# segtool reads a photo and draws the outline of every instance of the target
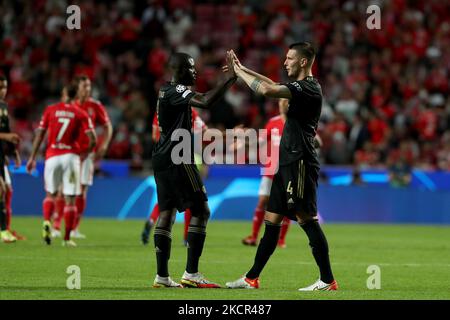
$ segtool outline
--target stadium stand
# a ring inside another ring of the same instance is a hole
[[[243,63],[278,81],[286,81],[282,68],[284,51],[289,43],[300,40],[313,41],[319,49],[318,62],[314,71],[322,84],[325,99],[319,132],[325,142],[320,156],[325,164],[353,164],[358,167],[385,167],[404,160],[415,168],[450,170],[450,107],[449,84],[450,60],[450,2],[435,0],[409,1],[405,0],[385,1],[382,9],[381,30],[368,30],[366,24],[368,1],[302,1],[300,5],[294,1],[172,1],[146,0],[80,1],[82,16],[82,31],[66,29],[66,0],[5,1],[0,4],[0,70],[8,77],[10,84],[7,100],[12,110],[14,128],[22,137],[21,152],[24,159],[30,153],[32,134],[44,106],[58,99],[60,88],[76,74],[87,74],[94,81],[94,95],[107,106],[115,131],[107,158],[131,160],[132,167],[139,169],[151,153],[151,126],[157,89],[166,79],[164,64],[172,51],[186,51],[196,58],[199,75],[197,91],[206,91],[214,81],[227,48],[235,48]],[[236,86],[214,110],[202,112],[202,116],[210,127],[229,128],[241,123],[248,127],[260,128],[277,111],[276,102],[254,97],[242,86]]]

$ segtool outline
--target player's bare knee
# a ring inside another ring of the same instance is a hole
[[[57,193],[56,192],[54,193],[47,192],[46,195],[47,199],[48,198],[54,199],[56,197]]]
[[[75,196],[64,196],[65,202],[68,205],[75,205]],[[56,197],[56,194],[53,196]]]
[[[301,212],[303,213],[298,213],[296,214],[297,220],[300,225],[302,225],[311,221],[318,221],[317,217],[310,214],[308,214]]]
[[[175,210],[164,210],[166,211],[161,211],[158,219],[156,223],[156,227],[158,228],[162,228],[167,230],[171,230],[172,227],[175,220]]]
[[[264,220],[274,224],[281,224],[283,219],[283,216],[279,214],[276,214],[272,212],[266,211],[265,213]]]

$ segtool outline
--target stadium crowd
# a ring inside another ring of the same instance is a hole
[[[44,107],[59,98],[61,87],[75,75],[86,74],[93,80],[93,95],[106,106],[114,128],[114,136],[106,158],[131,160],[132,167],[141,168],[144,160],[151,157],[151,132],[157,89],[168,78],[164,66],[172,50],[187,52],[195,59],[198,72],[196,91],[205,92],[220,74],[226,49],[234,48],[244,64],[269,76],[275,81],[287,81],[283,65],[285,50],[290,43],[301,40],[312,41],[318,47],[318,61],[313,72],[322,85],[325,98],[319,132],[323,141],[321,156],[325,164],[352,164],[359,168],[388,166],[398,162],[425,169],[450,170],[450,104],[449,85],[450,63],[450,2],[437,0],[403,0],[381,1],[381,30],[369,30],[366,25],[368,1],[314,1],[258,0],[244,1],[80,0],[81,16],[81,30],[67,30],[66,25],[68,0],[19,0],[0,2],[0,69],[8,77],[10,84],[7,100],[11,109],[13,129],[22,136],[21,153],[25,159],[30,153],[33,133]],[[230,128],[240,124],[253,128],[262,128],[267,120],[278,113],[277,102],[252,96],[244,86],[237,84],[212,111],[201,111],[201,116],[209,127]]]

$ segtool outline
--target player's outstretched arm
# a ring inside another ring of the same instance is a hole
[[[224,71],[225,75],[225,79],[220,82],[215,88],[203,94],[199,93],[195,93],[190,100],[189,104],[195,107],[202,108],[209,108],[223,96],[226,91],[234,84],[237,78],[232,65],[231,55],[227,51],[227,66],[226,71]]]
[[[241,63],[237,57],[233,50],[230,51],[235,64],[243,71],[253,76],[259,80],[260,80],[269,84],[278,84],[269,78],[256,72],[257,71],[252,70],[241,64]]]
[[[36,166],[36,159],[37,153],[45,136],[46,130],[39,127],[36,131],[36,135],[33,141],[33,144],[31,154],[26,166],[27,172],[31,173],[35,168]]]
[[[3,140],[14,144],[18,144],[20,142],[20,138],[18,134],[9,132],[5,133],[0,133],[0,140]]]
[[[237,76],[243,80],[255,93],[261,94],[267,97],[291,99],[292,97],[290,90],[284,85],[273,83],[269,83],[260,79],[254,75],[246,72],[242,69],[240,63],[234,58],[235,56],[231,50],[232,64],[235,72]]]
[[[251,90],[258,94],[261,94],[267,97],[276,98],[280,98],[291,99],[292,97],[290,90],[284,85],[274,84],[270,84],[259,79],[254,76],[243,71],[235,67],[236,74],[240,78],[249,86]]]

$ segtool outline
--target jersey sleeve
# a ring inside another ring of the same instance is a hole
[[[304,91],[299,81],[293,81],[295,82],[286,83],[282,84],[284,85],[290,90],[292,97],[292,99],[299,99],[304,93]]]
[[[193,92],[185,86],[183,85],[177,85],[176,87],[172,88],[170,93],[169,100],[170,105],[174,106],[175,107],[181,107],[186,106],[188,105],[190,100],[195,94],[195,92]]]
[[[283,84],[289,89],[294,100],[315,99],[322,95],[321,89],[320,85],[315,82],[307,80],[303,80],[299,81],[295,81],[288,83]]]
[[[39,124],[38,128],[41,129],[47,130],[49,126],[49,110],[48,106],[45,110],[43,115],[39,123]]]
[[[101,102],[97,102],[96,107],[97,116],[97,120],[98,124],[103,125],[110,123],[110,120],[107,112],[105,107]]]

